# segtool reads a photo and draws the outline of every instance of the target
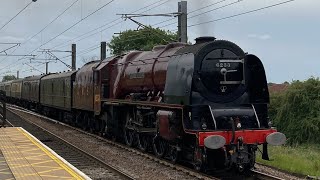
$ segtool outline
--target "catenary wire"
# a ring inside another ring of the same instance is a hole
[[[214,11],[218,10],[219,9],[220,9],[233,5],[241,2],[245,0],[237,0],[235,1],[230,3],[216,8],[203,12],[192,16],[188,17],[188,19],[193,19],[191,18],[197,17],[204,14]]]
[[[33,1],[30,2],[22,9],[14,16],[0,28],[1,31],[5,26],[6,26],[13,20],[21,13],[30,5],[31,5]]]
[[[0,60],[0,64],[1,63],[9,57],[10,56],[8,56],[4,57],[4,58]],[[12,54],[21,46],[17,46],[11,53]]]
[[[200,13],[189,17],[186,19],[191,19],[207,13],[212,12],[217,10],[222,9],[229,6],[242,2],[244,0],[237,0],[235,1],[230,3],[216,8]],[[174,22],[172,23],[171,23],[158,27],[161,28],[166,27],[172,25],[176,23]],[[222,2],[224,1],[220,1],[218,2]],[[216,2],[215,4],[217,4]]]
[[[43,28],[38,32],[31,37],[29,38],[25,41],[22,43],[24,44],[31,40],[42,32],[47,28],[58,19],[72,7],[80,0],[76,0],[62,12],[56,17],[51,21]]]
[[[256,9],[244,12],[229,16],[217,19],[215,19],[208,21],[203,22],[194,24],[187,26],[190,27],[198,26],[200,25],[214,22],[228,19],[243,15],[255,12],[262,10],[268,9],[273,7],[288,3],[295,1],[296,0],[287,0],[289,1],[285,1],[278,3],[267,6],[265,6],[261,8]]]
[[[188,15],[196,12],[203,9],[210,7],[223,2],[228,0],[220,0],[222,1],[215,2],[206,6],[193,10],[189,12],[188,11]],[[171,19],[161,21],[152,25],[153,26],[161,24],[167,22],[174,20],[176,17],[172,17],[174,18],[169,18]]]
[[[151,4],[146,6],[134,11],[135,12],[142,10],[158,3],[164,0],[160,0],[158,1],[157,1]],[[107,25],[108,25],[108,23],[103,26],[100,26],[100,27],[86,33],[88,33],[92,32],[98,29]],[[118,21],[118,23],[108,27],[108,28],[102,30],[102,31],[112,27],[122,22],[121,20],[119,23]],[[147,11],[157,7],[165,3],[161,3],[161,4],[156,6],[152,8],[147,10]],[[69,57],[72,55],[67,55],[69,56],[62,57],[65,58]],[[118,18],[117,20],[120,19],[122,18]],[[81,35],[80,37],[84,35],[86,34]],[[82,39],[88,38],[86,37]],[[167,2],[170,0],[165,1]],[[71,41],[74,40],[73,38]],[[84,19],[83,17],[82,21]],[[116,21],[115,20],[113,21],[112,22]],[[32,36],[31,40],[33,38]],[[56,19],[58,19],[57,17]],[[57,45],[56,47],[58,47]]]
[[[38,32],[31,37],[27,39],[27,40],[20,44],[25,44],[31,40],[46,29],[47,28],[54,22],[58,19],[73,6],[80,0],[76,0],[62,12],[43,28]],[[16,48],[12,53],[13,53],[20,47],[22,46],[20,46]],[[8,57],[6,57],[1,60],[0,61],[1,62],[2,62]]]
[[[124,21],[120,19],[122,18],[117,18],[105,24],[87,32],[70,40],[67,41],[59,44],[51,48],[51,49],[59,47],[64,47],[68,45],[67,43],[74,41],[74,40],[84,36],[90,33],[92,34],[89,35],[74,42],[78,42],[82,40],[90,37],[101,32],[106,30],[119,24],[123,22]],[[142,13],[145,12],[149,11],[164,4],[165,3],[169,2],[171,0],[167,0],[164,2],[159,4],[158,3],[165,0],[160,0],[151,4],[139,9],[129,13],[134,13],[149,7],[156,4],[157,5],[142,12]],[[101,30],[97,32],[94,31],[96,31],[106,26],[109,25],[108,27]],[[115,24],[111,25],[109,24],[116,22]],[[91,32],[96,32],[94,33]],[[120,20],[122,21],[119,21]],[[120,22],[117,22],[118,21]]]
[[[42,44],[38,47],[29,53],[30,54],[37,50],[38,49],[52,41],[63,34],[71,29],[77,25],[81,22],[88,18],[105,7],[114,1],[116,0],[112,0],[108,2],[96,10],[92,12],[72,25],[54,37]]]

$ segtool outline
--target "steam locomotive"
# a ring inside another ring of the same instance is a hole
[[[193,45],[181,43],[172,43],[154,47],[152,51],[132,51],[122,55],[110,57],[100,61],[93,61],[86,64],[77,71],[73,71],[28,77],[23,79],[0,84],[0,89],[5,91],[10,101],[88,130],[122,141],[129,146],[135,146],[144,151],[153,151],[156,156],[168,158],[174,162],[180,161],[189,163],[199,170],[236,169],[240,171],[248,170],[254,166],[258,145],[263,145],[263,158],[268,160],[267,144],[276,145],[285,144],[286,136],[272,128],[268,116],[269,95],[266,77],[263,65],[259,58],[251,54],[247,54],[238,46],[231,42],[223,40],[217,40],[213,37],[199,37]]]

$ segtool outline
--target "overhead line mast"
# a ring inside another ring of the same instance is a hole
[[[149,27],[133,19],[135,17],[155,16],[157,16],[174,17],[178,16],[178,33],[179,41],[182,42],[187,43],[187,1],[180,1],[182,2],[178,2],[178,12],[170,13],[152,14],[116,14],[122,16],[122,18],[128,19],[134,22],[139,25],[138,28],[141,26],[146,28],[150,29]]]
[[[187,1],[180,1],[182,2],[178,2],[178,12],[181,14],[178,17],[178,33],[179,41],[182,42],[187,43]]]

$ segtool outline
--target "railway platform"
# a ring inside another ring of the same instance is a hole
[[[0,180],[11,179],[23,180],[52,179],[90,179],[86,175],[70,164],[57,154],[21,127],[8,127],[4,128],[0,128]]]

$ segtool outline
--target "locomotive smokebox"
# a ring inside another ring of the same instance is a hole
[[[195,39],[196,43],[197,44],[204,43],[208,42],[213,41],[217,38],[210,36],[201,36],[203,37],[199,37]]]

